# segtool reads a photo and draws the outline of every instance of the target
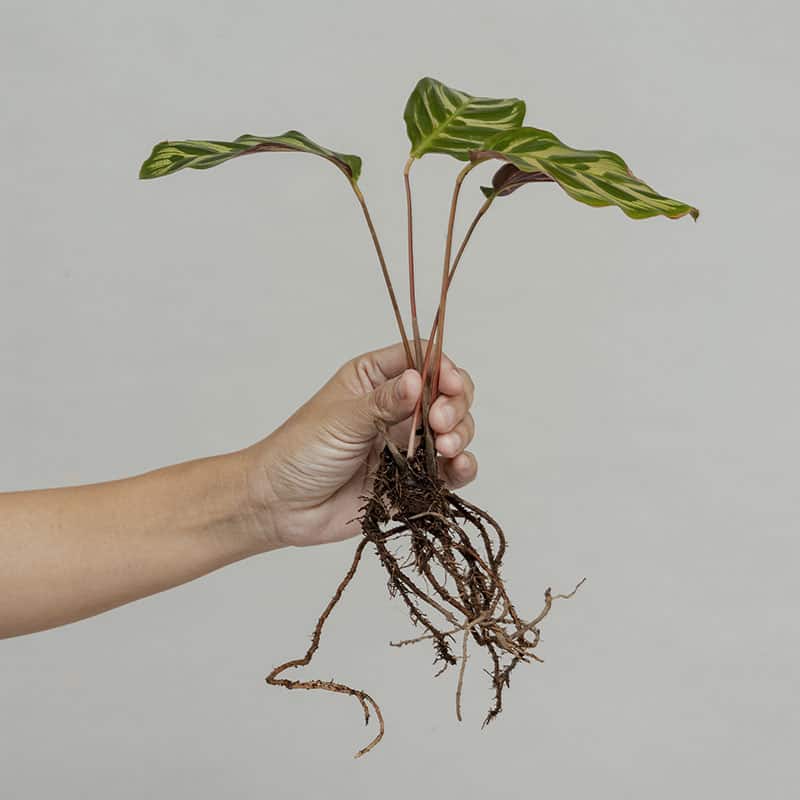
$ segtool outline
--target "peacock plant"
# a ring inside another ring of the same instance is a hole
[[[413,624],[424,629],[420,636],[391,644],[398,647],[429,640],[442,670],[458,665],[455,696],[456,716],[461,720],[461,695],[470,642],[486,651],[493,697],[484,725],[499,715],[512,672],[519,664],[542,661],[537,654],[541,625],[555,599],[572,597],[582,581],[567,595],[545,591],[543,608],[531,619],[518,613],[500,573],[507,546],[504,530],[490,514],[448,489],[439,476],[434,440],[427,421],[428,408],[438,392],[448,293],[467,244],[494,201],[530,184],[555,182],[573,199],[592,206],[617,206],[631,219],[698,217],[697,208],[662,195],[634,175],[620,156],[606,150],[580,150],[567,146],[551,132],[524,125],[525,103],[521,99],[477,97],[425,76],[418,82],[407,101],[404,117],[411,148],[403,170],[407,215],[409,305],[412,334],[409,338],[380,242],[359,183],[362,165],[360,157],[331,150],[294,131],[271,137],[244,135],[229,142],[192,140],[160,142],[141,167],[140,178],[151,179],[186,169],[208,169],[240,156],[268,152],[299,152],[320,156],[341,170],[361,207],[373,243],[409,366],[420,371],[424,390],[414,413],[408,442],[394,442],[390,431],[380,429],[385,445],[373,474],[372,486],[359,519],[362,533],[350,567],[317,621],[306,655],[275,667],[266,678],[267,683],[291,689],[319,689],[355,696],[369,722],[371,708],[378,719],[379,732],[355,757],[368,753],[384,735],[382,711],[368,693],[332,680],[282,678],[288,669],[308,665],[319,647],[323,626],[355,573],[366,545],[371,544],[387,572],[390,595],[401,597]],[[446,231],[439,302],[423,354],[417,312],[410,172],[414,162],[429,154],[444,154],[464,163],[455,179]],[[481,187],[484,198],[453,255],[454,225],[462,184],[473,168],[494,158],[503,162],[488,185]],[[461,639],[460,654],[454,654],[451,646],[457,635]]]

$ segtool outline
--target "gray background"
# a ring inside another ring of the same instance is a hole
[[[550,186],[533,186],[498,204],[476,236],[452,296],[446,349],[476,377],[480,476],[468,495],[500,516],[512,540],[506,575],[523,607],[538,608],[545,585],[564,590],[586,574],[586,590],[547,620],[541,652],[547,663],[518,670],[505,713],[489,730],[479,729],[490,692],[473,659],[463,725],[453,719],[454,672],[433,681],[428,649],[392,650],[385,643],[410,631],[403,608],[387,599],[380,567],[370,559],[333,619],[312,674],[366,686],[383,705],[388,725],[385,742],[363,761],[350,756],[370,735],[348,699],[267,689],[262,677],[272,665],[305,649],[312,624],[350,558],[352,543],[256,557],[179,589],[59,630],[0,643],[0,793],[9,798],[413,797],[790,798],[796,792],[798,729],[798,546],[797,205],[797,10],[789,2],[419,3],[3,2],[0,29],[2,96],[0,232],[0,487],[7,490],[103,480],[249,444],[269,432],[349,356],[394,340],[391,316],[358,209],[336,170],[300,156],[266,156],[156,182],[136,182],[137,167],[157,139],[280,133],[289,126],[365,159],[364,187],[401,287],[404,283],[401,167],[408,148],[400,112],[415,81],[426,73],[475,93],[526,97],[530,120],[578,146],[615,148],[656,188],[701,206],[701,220],[631,222],[616,210],[584,208]],[[415,167],[421,295],[427,319],[433,307],[454,161],[430,156]],[[480,200],[475,179],[465,190],[462,221]]]

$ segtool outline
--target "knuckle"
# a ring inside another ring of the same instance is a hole
[[[353,365],[359,384],[364,391],[371,391],[381,384],[384,380],[381,372],[376,360],[374,353],[368,352],[359,356],[353,361]]]
[[[474,418],[469,413],[462,424],[465,435],[465,439],[470,442],[473,438],[475,433],[475,423]]]
[[[461,375],[465,385],[465,389],[468,397],[471,402],[474,395],[475,387],[474,382],[470,374],[466,370],[459,368],[459,371]]]
[[[364,376],[369,373],[368,363],[369,355],[368,353],[350,359],[340,366],[333,377],[350,394],[361,394],[364,389]]]
[[[368,412],[372,418],[382,420],[385,416],[385,408],[386,406],[384,394],[385,390],[383,386],[382,386],[368,394],[367,404]]]
[[[455,421],[459,423],[463,422],[469,414],[470,405],[468,397],[462,396],[454,399],[452,402],[452,406],[455,413]]]

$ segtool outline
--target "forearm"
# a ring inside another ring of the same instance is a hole
[[[0,494],[0,638],[38,631],[84,618],[191,580],[243,558],[281,546],[303,546],[339,541],[359,533],[357,520],[383,435],[400,443],[408,442],[412,415],[422,393],[421,374],[407,368],[404,347],[397,345],[356,357],[342,366],[317,394],[265,439],[238,453],[188,462],[120,481],[69,488]],[[461,486],[475,478],[477,461],[464,450],[475,432],[470,410],[473,388],[469,376],[444,358],[439,393],[428,414],[435,434],[442,479],[451,487]]]
[[[257,515],[250,501],[248,450],[233,454],[183,463],[124,480],[62,489],[0,494],[0,637],[19,635],[71,622],[183,583],[238,560],[275,547],[262,510]]]

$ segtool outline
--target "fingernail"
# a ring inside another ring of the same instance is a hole
[[[405,399],[407,395],[407,390],[405,386],[403,378],[405,376],[400,376],[397,380],[394,389],[396,398],[401,401]]]

